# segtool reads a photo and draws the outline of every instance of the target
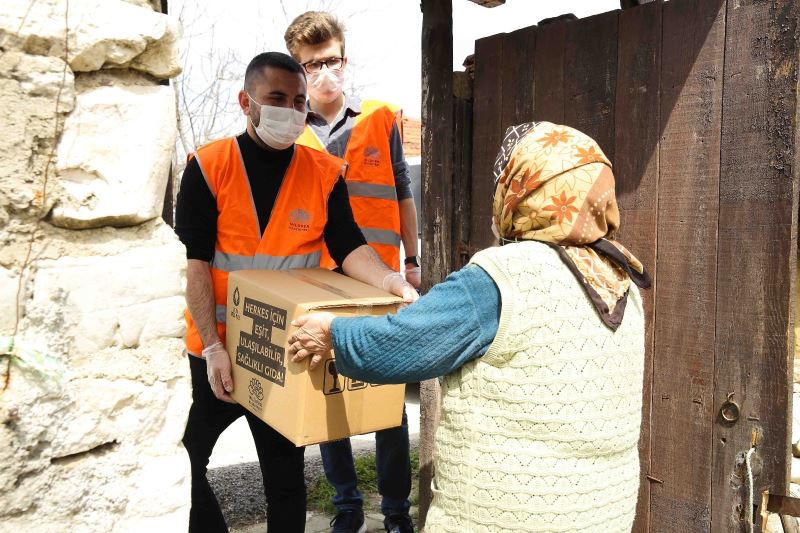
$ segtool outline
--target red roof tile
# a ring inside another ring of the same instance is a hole
[[[403,144],[404,154],[406,158],[413,157],[421,155],[421,122],[418,120],[409,118],[404,116],[402,119],[403,139]]]

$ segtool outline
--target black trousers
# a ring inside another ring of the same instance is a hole
[[[221,433],[232,423],[242,415],[246,416],[255,444],[263,478],[267,508],[267,526],[270,533],[300,533],[304,531],[306,515],[306,490],[304,476],[304,447],[296,447],[291,442],[239,405],[221,401],[215,397],[207,380],[207,369],[205,360],[188,354],[192,379],[193,397],[183,441],[191,461],[191,505],[189,529],[191,533],[215,533],[228,531],[221,509],[207,479],[207,466],[214,446]]]

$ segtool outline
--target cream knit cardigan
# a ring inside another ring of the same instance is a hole
[[[497,336],[485,356],[469,362],[443,379],[441,422],[436,434],[434,497],[427,518],[425,532],[628,532],[632,528],[639,485],[639,461],[637,447],[640,428],[644,354],[644,323],[641,297],[635,285],[631,287],[623,322],[615,333],[603,324],[579,283],[550,246],[526,241],[477,253],[471,261],[486,270],[500,289],[502,308]]]

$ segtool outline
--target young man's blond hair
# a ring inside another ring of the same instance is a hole
[[[295,59],[299,61],[298,51],[303,46],[309,45],[315,46],[335,38],[341,45],[341,55],[345,56],[345,27],[336,17],[329,13],[325,12],[310,11],[297,16],[287,29],[284,35],[284,39],[288,50]]]

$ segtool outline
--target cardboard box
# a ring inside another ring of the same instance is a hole
[[[226,315],[227,333],[227,349],[232,361],[234,384],[233,398],[242,405],[298,446],[329,441],[401,425],[405,385],[372,385],[337,374],[334,355],[327,356],[313,371],[308,371],[308,359],[296,365],[288,357],[288,338],[297,329],[290,325],[295,317],[314,311],[328,311],[340,316],[381,315],[396,311],[402,299],[350,278],[325,269],[300,269],[287,271],[249,270],[232,272],[229,277]]]

